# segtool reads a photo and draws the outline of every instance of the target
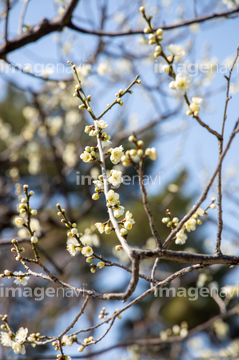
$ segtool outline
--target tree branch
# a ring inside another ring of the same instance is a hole
[[[6,42],[0,46],[0,58],[4,59],[7,54],[24,46],[30,43],[34,42],[38,40],[44,36],[56,31],[62,31],[65,26],[70,22],[72,14],[74,10],[77,5],[79,0],[72,0],[67,7],[65,13],[61,16],[54,18],[49,21],[45,19],[28,31],[19,35],[10,41]]]
[[[193,19],[189,20],[176,24],[168,25],[163,25],[159,27],[165,31],[183,27],[197,23],[200,23],[218,18],[225,17],[235,14],[239,12],[239,8],[231,10],[222,12],[200,17],[200,18]],[[116,37],[121,36],[136,35],[143,34],[143,30],[134,30],[119,32],[114,32],[99,30],[91,30],[85,29],[76,25],[74,25],[71,21],[71,23],[67,25],[71,29],[82,33],[99,36],[103,36]],[[153,29],[156,30],[157,28]]]

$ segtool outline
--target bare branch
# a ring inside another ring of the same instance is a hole
[[[182,227],[187,220],[192,216],[201,204],[206,198],[209,191],[217,175],[223,160],[228,151],[233,140],[237,132],[238,128],[239,120],[238,120],[235,125],[227,145],[225,149],[222,153],[219,158],[219,161],[215,170],[208,182],[208,183],[203,192],[196,203],[189,212],[180,222],[178,226],[171,232],[165,241],[163,245],[163,249],[166,249],[169,245],[178,232]]]
[[[19,28],[18,33],[21,34],[22,32],[23,24],[24,20],[28,5],[30,0],[25,0],[23,6],[21,16],[20,15]]]
[[[65,13],[61,16],[54,18],[49,21],[45,19],[40,23],[28,31],[19,35],[15,38],[8,42],[6,42],[0,46],[0,58],[5,58],[6,54],[13,51],[18,49],[28,44],[36,41],[46,35],[56,31],[62,31],[65,26],[70,22],[72,14],[74,10],[77,5],[79,0],[72,0],[67,7]]]
[[[215,250],[216,254],[221,252],[221,239],[223,227],[222,206],[222,163],[219,167],[217,178],[217,196],[218,218],[218,225],[217,238],[216,243]],[[221,139],[218,139],[219,153],[219,157],[221,156],[223,149],[224,135],[225,125],[227,117],[227,112],[228,104],[230,99],[229,95],[230,89],[230,84],[232,73],[238,59],[239,53],[239,48],[238,46],[236,55],[228,76],[229,77],[225,76],[227,83],[226,97],[224,111],[222,126]]]
[[[185,21],[177,24],[168,25],[164,25],[160,26],[164,31],[171,30],[177,28],[179,28],[198,23],[200,23],[204,22],[218,18],[225,17],[236,14],[239,12],[239,8],[238,8],[231,10],[213,14],[190,20]],[[143,30],[134,30],[119,32],[113,32],[98,30],[91,30],[85,29],[76,25],[75,26],[72,22],[67,26],[70,28],[76,31],[83,33],[99,36],[107,36],[112,37],[125,36],[143,34]],[[157,28],[153,29],[156,30]]]

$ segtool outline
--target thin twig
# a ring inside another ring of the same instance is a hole
[[[9,14],[10,6],[10,2],[9,0],[5,0],[5,7],[6,5],[5,14],[5,29],[4,34],[5,42],[7,45],[9,41],[8,40],[8,30]]]
[[[228,151],[233,140],[236,134],[238,129],[237,128],[239,123],[239,119],[235,125],[227,145],[225,149],[220,156],[219,159],[217,166],[208,182],[208,183],[198,200],[188,213],[188,214],[184,216],[184,218],[180,221],[178,226],[171,232],[165,241],[163,245],[163,249],[167,249],[169,245],[177,233],[181,229],[184,224],[195,212],[201,204],[206,198],[209,191],[216,177],[223,160]]]
[[[67,326],[67,328],[59,334],[57,338],[59,339],[57,340],[61,340],[62,337],[71,329],[72,329],[80,317],[84,312],[91,298],[90,296],[86,296],[86,298],[82,306],[80,311],[79,312],[76,316],[75,318],[69,326]]]
[[[162,246],[162,244],[157,230],[155,226],[153,216],[149,206],[147,196],[147,192],[144,185],[143,178],[143,160],[141,160],[137,171],[139,176],[139,181],[142,194],[142,199],[144,208],[146,213],[148,217],[151,232],[157,244],[157,247],[161,248]]]
[[[22,32],[23,25],[24,19],[27,9],[28,5],[30,0],[24,0],[24,3],[22,11],[20,18],[19,24],[19,28],[18,33],[21,34]]]
[[[198,23],[200,23],[218,18],[222,17],[226,17],[235,14],[239,12],[239,8],[237,8],[232,10],[226,11],[220,13],[216,13],[200,17],[200,18],[193,19],[181,22],[177,24],[168,25],[164,25],[160,26],[164,31],[171,30],[177,28],[179,28]],[[72,23],[71,22],[68,26],[68,27],[76,31],[83,33],[99,36],[107,36],[112,37],[125,36],[143,34],[143,30],[137,30],[123,31],[115,32],[99,30],[91,30],[85,29],[79,26],[77,26]],[[158,28],[153,29],[156,31],[157,29]]]
[[[221,239],[223,227],[222,205],[222,162],[219,168],[217,178],[217,198],[218,220],[218,225],[217,238],[216,243],[215,250],[216,254],[221,252]],[[226,120],[227,118],[227,111],[228,105],[230,98],[229,94],[230,90],[230,85],[232,73],[238,59],[239,53],[239,48],[238,46],[236,55],[228,76],[229,77],[225,76],[227,83],[226,97],[224,110],[222,126],[221,139],[218,139],[219,153],[219,159],[223,151],[224,133]]]

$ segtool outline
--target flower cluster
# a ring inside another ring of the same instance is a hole
[[[26,353],[25,346],[23,345],[27,338],[28,329],[26,328],[21,327],[15,334],[10,331],[8,332],[2,332],[0,333],[1,337],[0,342],[1,340],[2,345],[8,347],[12,347],[13,350],[15,354],[19,354],[23,355]],[[5,327],[7,326],[3,325],[4,328],[7,328]]]
[[[198,97],[194,97],[193,96],[192,101],[189,106],[190,110],[189,109],[186,113],[187,115],[191,115],[193,114],[194,116],[198,116],[199,114],[200,109],[200,105],[199,105],[203,100],[203,99]]]
[[[58,215],[63,217],[62,221],[60,222],[65,223],[66,227],[70,228],[70,229],[67,233],[68,238],[67,241],[67,249],[71,255],[71,256],[75,256],[79,252],[81,252],[85,257],[89,257],[93,254],[93,250],[91,246],[89,246],[89,240],[87,244],[87,240],[86,237],[91,235],[85,233],[84,235],[77,230],[77,225],[74,223],[70,223],[66,217],[65,212],[65,210],[61,208],[60,204],[57,204],[58,211]]]
[[[175,324],[172,328],[169,328],[163,331],[161,331],[159,335],[160,335],[161,340],[165,341],[171,336],[179,336],[183,338],[187,336],[188,334],[188,326],[187,322],[183,321],[180,325]]]
[[[96,159],[97,153],[97,148],[95,147],[86,146],[85,149],[85,150],[80,156],[80,157],[83,161],[87,163],[91,163],[92,161]]]
[[[123,226],[120,231],[120,232],[122,236],[126,236],[128,233],[128,231],[132,229],[132,225],[135,224],[135,221],[134,221],[132,213],[131,213],[128,211],[127,211],[124,219],[123,220]]]
[[[95,226],[100,233],[101,234],[103,234],[105,231],[105,234],[110,234],[112,229],[111,228],[111,227],[108,222],[106,223],[102,223],[98,222],[94,224],[96,225]]]
[[[165,52],[161,43],[162,39],[163,30],[161,29],[154,30],[151,23],[152,19],[152,15],[147,17],[145,12],[145,8],[141,6],[139,10],[142,12],[143,18],[147,21],[148,27],[144,29],[144,33],[148,34],[149,39],[148,40],[149,45],[156,44],[154,51],[154,58],[162,57],[166,61],[166,65],[162,65],[162,71],[169,74],[173,79],[169,84],[169,88],[176,89],[179,94],[184,96],[189,109],[186,114],[189,115],[193,115],[196,117],[199,115],[200,107],[199,105],[203,99],[197,97],[193,97],[191,104],[188,99],[187,93],[190,89],[192,81],[191,76],[186,72],[180,72],[176,74],[173,68],[174,61],[178,61],[186,54],[185,50],[178,45],[174,44],[170,44],[167,49],[172,55],[167,56]]]
[[[147,148],[145,151],[145,155],[149,157],[150,157],[150,159],[154,161],[157,160],[157,152],[155,147],[151,148]]]
[[[129,166],[132,162],[137,164],[138,163],[139,163],[141,159],[145,159],[145,157],[149,157],[152,161],[157,159],[157,152],[155,147],[151,148],[146,148],[145,152],[142,148],[144,144],[145,143],[141,140],[137,140],[136,136],[134,135],[130,135],[128,139],[129,141],[134,143],[136,147],[136,149],[131,149],[126,151],[124,156],[122,156],[121,161],[123,166],[125,167]]]
[[[205,215],[207,215],[207,210],[208,208],[215,209],[215,205],[214,203],[216,199],[212,197],[211,204],[204,210],[199,207],[195,212],[185,223],[182,227],[183,228],[176,233],[176,238],[175,243],[179,245],[181,245],[185,244],[187,239],[187,235],[186,232],[188,232],[195,231],[197,225],[201,225],[202,223],[201,219],[198,218],[201,217]],[[162,222],[172,229],[176,228],[179,224],[179,219],[175,216],[172,220],[171,218],[171,214],[169,210],[167,209],[166,211],[167,217],[162,218]]]
[[[94,180],[93,183],[95,187],[95,192],[92,196],[93,201],[94,200],[98,200],[99,198],[100,193],[103,193],[104,191],[104,187],[103,176],[101,175],[99,175],[97,180]]]

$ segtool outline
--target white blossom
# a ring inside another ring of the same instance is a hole
[[[113,143],[109,140],[106,140],[101,142],[102,146],[103,149],[108,147]]]
[[[196,223],[197,225],[196,219],[192,218],[191,218],[186,222],[185,226],[186,224],[186,228],[188,232],[193,231],[196,229]]]
[[[170,51],[172,55],[176,57],[176,60],[178,60],[185,55],[185,51],[179,46],[175,44],[172,44],[168,46],[168,50]]]
[[[21,271],[15,271],[13,274],[15,277],[14,283],[18,285],[23,285],[23,286],[27,285],[28,279],[29,281],[29,276],[22,276],[25,274]]]
[[[71,256],[75,256],[76,255],[79,250],[80,252],[80,245],[77,240],[76,238],[72,237],[67,239],[67,249]]]
[[[145,155],[149,156],[151,160],[156,160],[157,158],[157,152],[155,147],[151,148],[147,148],[145,151]]]
[[[135,222],[132,216],[133,216],[132,213],[131,213],[128,211],[127,210],[125,217],[126,221],[130,222],[132,225],[136,223]]]
[[[203,100],[203,99],[198,97],[194,97],[193,96],[192,101],[189,106],[190,109],[192,113],[196,116],[197,116],[200,110],[200,106],[199,105]]]
[[[178,73],[176,76],[175,81],[170,82],[169,87],[173,89],[176,89],[181,95],[185,95],[185,93],[189,91],[192,80],[189,74],[187,73]]]
[[[24,355],[26,353],[25,346],[17,342],[13,342],[12,344],[12,348],[15,354],[20,354]]]
[[[117,218],[123,215],[125,210],[126,209],[122,206],[119,206],[113,210],[114,214],[115,217]]]
[[[109,192],[108,192],[106,197],[107,199],[107,204],[110,206],[116,205],[116,203],[117,203],[119,199],[119,194],[115,192],[113,191],[115,190],[109,190]]]
[[[1,342],[3,346],[10,347],[12,346],[12,340],[9,334],[10,333],[5,332],[1,332],[0,334],[1,338]]]
[[[187,240],[187,236],[184,232],[184,230],[180,230],[176,235],[176,238],[175,243],[179,245],[181,245],[185,244],[186,240]]]
[[[93,250],[90,246],[86,246],[85,248],[84,246],[81,252],[84,256],[88,257],[92,255],[93,254]]]
[[[84,151],[80,156],[80,157],[83,161],[87,163],[88,162],[92,162],[93,159],[90,153],[86,151]]]
[[[22,326],[17,332],[16,335],[15,340],[20,343],[24,342],[26,339],[28,333],[28,329],[26,327],[25,330]]]
[[[121,171],[113,170],[111,173],[111,175],[108,180],[108,182],[114,186],[118,186],[123,182],[123,178],[122,173]]]
[[[102,190],[104,189],[104,185],[103,181],[99,180],[94,180],[93,183],[94,184],[96,188],[98,188]]]
[[[120,145],[120,146],[113,149],[111,149],[111,154],[110,159],[113,164],[118,164],[120,162],[121,158],[124,154],[123,152],[124,150],[122,145]]]
[[[204,210],[200,208],[197,209],[195,214],[199,216],[203,216],[204,214]]]
[[[124,228],[127,230],[131,230],[132,228],[132,223],[130,221],[126,221],[124,224]]]
[[[100,245],[100,243],[99,238],[97,234],[91,234],[85,233],[81,238],[81,242],[82,242],[84,246],[96,246],[96,247]]]
[[[15,218],[15,223],[17,226],[18,227],[22,227],[24,223],[24,219],[20,217],[16,217],[18,218]]]
[[[96,120],[95,123],[97,127],[101,129],[105,129],[108,125],[104,120]]]
[[[95,225],[97,229],[100,233],[100,234],[104,233],[105,229],[105,227],[103,223],[98,222],[96,223],[95,224]]]

